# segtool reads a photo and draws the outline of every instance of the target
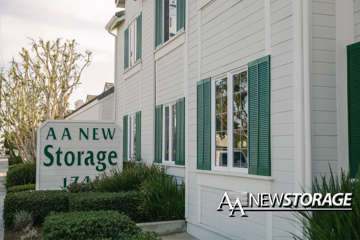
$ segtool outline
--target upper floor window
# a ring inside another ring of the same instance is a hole
[[[185,28],[185,0],[156,0],[156,10],[155,15],[156,13],[155,34],[155,47],[156,47],[167,41],[176,35],[180,31]]]
[[[133,66],[137,61],[141,59],[142,51],[142,14],[141,14],[136,18],[130,22],[129,26],[125,29],[124,36],[124,68],[126,69]]]

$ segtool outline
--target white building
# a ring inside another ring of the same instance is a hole
[[[359,90],[360,44],[348,46],[360,40],[360,0],[176,0],[142,0],[134,1],[116,0],[117,6],[125,8],[114,16],[105,27],[115,38],[115,120],[123,130],[123,157],[125,161],[132,159],[151,164],[155,162],[166,166],[169,174],[175,175],[186,182],[186,210],[187,232],[201,239],[291,239],[289,233],[297,230],[290,213],[274,212],[262,212],[250,213],[248,218],[229,218],[227,212],[216,212],[219,202],[225,191],[244,192],[299,192],[304,186],[308,191],[313,177],[329,173],[329,164],[335,172],[343,168],[354,173],[359,160],[360,130],[354,125],[360,121],[359,109],[355,103],[360,101],[355,90]]]
[[[114,105],[114,87],[110,83],[106,83],[104,89],[103,93],[97,96],[93,95],[88,95],[85,104],[80,100],[76,101],[75,106],[75,110],[69,114],[64,118],[67,120],[97,120],[114,121],[114,115],[115,110]]]

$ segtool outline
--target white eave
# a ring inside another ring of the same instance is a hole
[[[116,30],[115,32],[116,27],[118,27],[120,23],[124,21],[125,19],[125,10],[120,10],[122,11],[117,12],[109,21],[106,25],[105,28],[111,35],[116,36]]]

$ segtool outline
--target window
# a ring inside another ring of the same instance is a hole
[[[263,176],[271,176],[271,120],[270,113],[271,103],[270,99],[271,93],[271,56],[269,55],[247,63],[247,70],[244,70],[228,73],[214,79],[208,78],[201,80],[197,83],[197,169],[202,170],[235,170]]]
[[[140,161],[141,159],[141,111],[139,111],[135,114],[127,115],[123,117],[123,159],[124,161],[129,160],[135,160]]]
[[[128,140],[128,159],[134,160],[135,158],[136,160],[136,116],[134,115],[130,115],[129,117]]]
[[[156,0],[156,16],[155,43],[155,47],[156,47],[167,41],[176,35],[180,31],[185,28],[185,0]]]
[[[177,32],[176,25],[177,4],[177,0],[164,0],[164,42],[168,41],[171,37],[175,36]]]
[[[179,165],[185,166],[185,98],[180,98],[175,103],[164,105],[157,105],[155,109],[155,139],[154,143],[155,155],[154,161],[157,163],[163,163]]]
[[[163,161],[166,163],[171,163],[175,162],[176,156],[176,104],[168,104],[170,105],[165,105],[164,108],[163,115],[164,113],[163,120],[164,124],[163,128]]]
[[[248,169],[248,131],[248,94],[247,71],[242,71],[219,78],[214,81],[213,93],[214,97],[214,130],[213,139],[215,147],[214,162],[215,168],[222,169],[228,168],[241,169]]]
[[[132,21],[130,22],[129,27],[125,29],[124,36],[124,68],[126,69],[133,66],[140,58],[141,60],[142,42],[142,15],[140,12],[140,15]]]
[[[130,67],[134,65],[135,61],[136,53],[136,21],[134,21],[130,24],[129,29],[129,41],[130,47],[129,49]]]

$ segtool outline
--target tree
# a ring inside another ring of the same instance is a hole
[[[23,48],[19,53],[19,61],[12,60],[9,69],[0,73],[0,128],[6,135],[10,137],[9,141],[13,143],[19,151],[20,156],[26,161],[36,161],[36,135],[37,129],[42,121],[56,119],[63,119],[68,109],[68,101],[76,86],[80,85],[80,78],[84,69],[90,64],[92,53],[87,51],[81,53],[75,40],[69,41],[70,40],[62,41],[59,39],[53,42],[40,39],[36,41],[31,39],[31,46],[30,50]]]

